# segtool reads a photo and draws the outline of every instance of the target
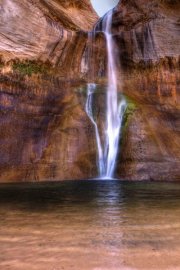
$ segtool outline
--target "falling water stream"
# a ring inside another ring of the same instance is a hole
[[[114,177],[115,170],[118,151],[119,141],[124,113],[126,109],[126,102],[125,98],[121,96],[121,98],[119,101],[118,89],[118,85],[116,68],[115,53],[115,46],[112,33],[111,34],[112,18],[113,11],[109,11],[103,19],[103,28],[102,30],[106,38],[107,49],[108,63],[108,68],[107,66],[108,74],[108,81],[106,97],[106,127],[103,136],[105,137],[102,141],[98,127],[98,126],[93,116],[93,111],[92,104],[93,95],[96,90],[96,84],[88,82],[88,90],[86,107],[86,111],[89,117],[95,128],[96,139],[97,143],[98,153],[98,161],[99,177],[105,179],[110,179]],[[93,41],[92,34],[89,34],[89,42],[93,47],[92,43]],[[93,54],[89,52],[89,60]],[[94,73],[94,71],[89,71],[90,73]]]
[[[95,132],[97,145],[98,151],[98,165],[99,173],[100,177],[104,175],[105,168],[104,164],[104,160],[103,149],[102,147],[100,135],[99,131],[98,126],[95,120],[94,120],[92,107],[93,95],[96,89],[96,84],[92,83],[89,83],[88,86],[87,91],[88,89],[87,98],[86,107],[86,111],[89,117],[95,128]]]

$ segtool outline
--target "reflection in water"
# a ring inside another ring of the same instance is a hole
[[[35,184],[1,185],[0,190],[0,243],[1,247],[0,262],[0,269],[11,269],[15,270],[28,269],[46,270],[63,269],[90,269],[122,269],[179,269],[180,265],[179,253],[180,249],[180,185],[171,183],[135,183],[115,181],[104,181],[85,181]]]

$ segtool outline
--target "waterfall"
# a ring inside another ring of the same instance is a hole
[[[126,108],[126,102],[123,97],[119,103],[118,96],[118,88],[117,81],[116,64],[114,51],[115,49],[113,38],[111,31],[113,11],[109,11],[105,17],[103,23],[103,31],[105,34],[107,47],[108,61],[108,78],[107,101],[107,119],[106,128],[107,126],[106,139],[105,154],[107,158],[106,165],[106,173],[105,177],[111,178],[114,174],[115,169],[115,165],[117,157],[119,141],[120,134],[124,112]]]
[[[108,63],[107,69],[108,71],[108,81],[106,97],[106,128],[103,135],[105,140],[101,140],[100,135],[96,121],[94,120],[92,108],[92,99],[93,95],[96,90],[96,84],[92,83],[88,83],[88,90],[86,107],[86,111],[93,124],[95,128],[96,137],[98,152],[98,159],[99,177],[103,179],[109,179],[114,177],[115,170],[120,136],[123,118],[124,113],[126,108],[126,102],[123,96],[120,101],[118,95],[118,87],[116,67],[115,54],[115,46],[113,38],[111,31],[112,21],[112,17],[113,11],[109,11],[103,19],[103,28],[102,30],[106,38],[107,49]],[[89,58],[93,57],[93,54],[89,53]],[[93,43],[92,34],[88,36],[90,37]],[[89,70],[94,69],[91,65]],[[104,142],[102,145],[102,141]]]
[[[101,140],[99,132],[98,126],[95,120],[94,121],[92,106],[93,108],[93,95],[96,89],[96,84],[92,83],[88,83],[87,92],[88,92],[87,94],[86,111],[89,117],[95,128],[95,132],[97,145],[98,153],[98,165],[99,175],[100,177],[105,174],[104,173],[105,169],[104,162],[103,148],[102,147]]]

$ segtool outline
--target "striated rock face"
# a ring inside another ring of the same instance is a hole
[[[20,1],[16,0],[2,0],[0,11],[0,55],[3,61],[8,62],[9,60],[16,59],[22,60],[26,59],[31,60],[47,61],[54,66],[58,66],[60,71],[65,74],[77,73],[86,41],[86,37],[84,31],[91,29],[97,18],[88,0],[77,1],[73,0],[66,1],[60,0],[59,1],[55,0],[50,1],[46,0],[24,0]]]
[[[78,94],[78,89],[82,83],[80,71],[80,64],[86,43],[87,35],[86,31],[90,30],[97,19],[97,17],[88,0],[77,1],[49,0],[2,0],[0,10],[0,181],[38,181],[42,180],[79,179],[96,174],[95,153],[95,141],[88,138],[94,138],[94,132],[84,110],[84,100],[83,95]]]
[[[97,176],[97,171],[95,159],[96,153],[96,147],[94,129],[84,110],[85,102],[85,93],[78,90],[86,83],[87,75],[87,35],[86,31],[92,28],[97,20],[97,16],[94,12],[88,0],[75,1],[61,0],[2,0],[0,10],[0,181],[32,181],[91,178]],[[112,30],[116,44],[116,57],[119,75],[119,88],[129,97],[129,107],[125,115],[123,132],[121,141],[117,172],[117,178],[132,180],[180,180],[180,152],[179,129],[180,125],[179,96],[180,67],[179,50],[180,46],[179,33],[179,24],[180,5],[178,0],[155,0],[151,1],[141,0],[122,0],[114,10]],[[105,39],[103,33],[97,33],[93,51],[94,57],[92,61],[93,69],[97,82],[105,84],[106,66],[107,61]],[[96,30],[102,30],[102,19],[96,25]]]
[[[180,4],[175,1],[152,1],[148,2],[142,1],[134,1],[134,5],[123,5],[117,8],[116,18],[122,18],[122,13],[130,11],[129,18],[132,22],[128,30],[126,27],[130,24],[124,19],[124,29],[122,34],[119,38],[119,43],[124,44],[121,48],[121,54],[122,64],[125,70],[124,81],[124,91],[128,95],[137,103],[137,107],[133,115],[129,119],[129,123],[123,143],[122,152],[121,164],[119,168],[119,175],[127,179],[174,180],[180,180],[180,140],[179,136],[180,128],[180,111],[179,100],[180,87],[179,83],[180,75],[179,70],[180,66],[179,55],[180,41],[178,35],[180,28],[179,13],[180,15]],[[117,24],[115,28],[120,30],[122,26]],[[138,6],[141,7],[138,12]]]
[[[123,80],[123,84],[120,82],[120,87],[135,105],[135,109],[131,112],[127,111],[125,118],[126,129],[123,134],[121,149],[121,156],[118,165],[117,177],[130,180],[180,180],[180,144],[179,133],[180,129],[179,84],[180,75],[179,71],[180,65],[180,59],[179,55],[180,41],[179,37],[180,23],[179,17],[180,13],[180,5],[179,1],[167,1],[123,0],[114,10],[112,29],[116,43],[117,64],[119,68],[119,81]],[[96,70],[95,74],[102,74],[103,77],[106,72],[106,62],[105,51],[98,48],[104,48],[104,39],[102,34],[98,34],[96,38],[95,53],[97,65],[94,66]],[[98,30],[102,30],[102,20],[100,20],[96,28]]]
[[[74,86],[56,79],[50,80],[46,79],[38,81],[32,85],[32,81],[22,82],[9,90],[9,86],[4,84],[4,90],[0,94],[0,105],[1,103],[0,122],[0,151],[1,155],[0,164],[0,169],[1,181],[31,181],[69,179],[81,179],[86,175],[93,175],[94,162],[95,158],[94,153],[94,141],[88,139],[94,137],[93,130],[83,109],[83,97],[74,91]],[[15,80],[11,83],[15,85]]]

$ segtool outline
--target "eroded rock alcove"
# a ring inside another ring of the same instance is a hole
[[[87,32],[92,29],[98,18],[88,0],[76,1],[18,0],[3,0],[0,10],[0,137],[0,181],[31,181],[91,178],[97,175],[96,160],[96,146],[93,128],[84,110],[84,104],[83,95],[79,93],[78,89],[87,82],[87,68],[84,66],[86,62]],[[113,34],[116,41],[119,72],[120,89],[131,99],[131,105],[125,114],[123,137],[121,141],[121,155],[119,155],[117,177],[122,179],[135,180],[179,180],[179,65],[179,22],[180,7],[178,1],[168,1],[122,0],[114,10],[113,19]],[[94,59],[94,65],[97,83],[105,82],[106,68],[106,61],[105,40],[102,33],[96,36]],[[97,26],[101,30],[101,19]]]

